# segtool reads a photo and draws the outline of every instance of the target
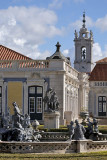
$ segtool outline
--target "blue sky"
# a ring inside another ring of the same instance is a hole
[[[93,51],[93,60],[95,61],[102,58],[107,57],[107,0],[4,0],[0,0],[0,44],[8,47],[12,49],[28,56],[34,59],[43,59],[48,56],[52,55],[56,51],[55,44],[59,41],[61,45],[61,49],[62,53],[66,56],[70,56],[72,64],[74,59],[74,34],[75,28],[78,32],[82,25],[82,15],[85,10],[86,14],[86,26],[88,29],[93,31],[94,40]]]

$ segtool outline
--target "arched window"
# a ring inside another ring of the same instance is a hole
[[[86,47],[82,47],[81,50],[81,56],[82,60],[85,60],[86,58]]]

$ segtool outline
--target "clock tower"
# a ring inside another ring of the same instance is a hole
[[[79,36],[76,30],[75,31],[75,36],[74,40],[75,46],[75,56],[74,67],[77,71],[82,72],[87,72],[85,73],[91,72],[94,66],[92,59],[92,55],[93,39],[93,34],[91,30],[90,29],[90,34],[85,25],[86,20],[85,19],[85,13],[83,13],[83,23],[82,27],[79,32]]]

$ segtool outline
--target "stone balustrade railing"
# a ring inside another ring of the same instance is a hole
[[[12,70],[18,69],[16,70],[21,70],[28,69],[26,70],[31,69],[45,69],[49,68],[49,61],[47,60],[13,60],[15,61],[11,60],[2,60],[4,61],[0,61],[0,70],[11,70],[14,69]]]
[[[72,77],[76,79],[78,78],[78,72],[68,64],[66,62],[65,67],[65,69],[67,73],[70,77]]]
[[[99,141],[85,140],[81,140],[77,141],[73,140],[72,141],[68,141],[62,142],[64,141],[58,142],[52,142],[54,141],[48,142],[2,142],[1,140],[0,145],[0,153],[73,153],[90,152],[107,151],[107,141]]]
[[[65,153],[67,149],[69,146],[69,142],[0,142],[0,153],[59,153],[57,152],[61,153]]]
[[[42,137],[41,141],[67,141],[70,137],[69,133],[67,132],[42,132],[44,133],[40,133],[42,134]]]
[[[98,136],[98,141],[107,141],[107,134],[101,134],[99,135]]]

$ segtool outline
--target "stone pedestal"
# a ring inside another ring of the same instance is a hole
[[[54,128],[59,128],[59,123],[60,113],[57,111],[53,112],[44,112],[44,128],[49,128],[47,129]]]

